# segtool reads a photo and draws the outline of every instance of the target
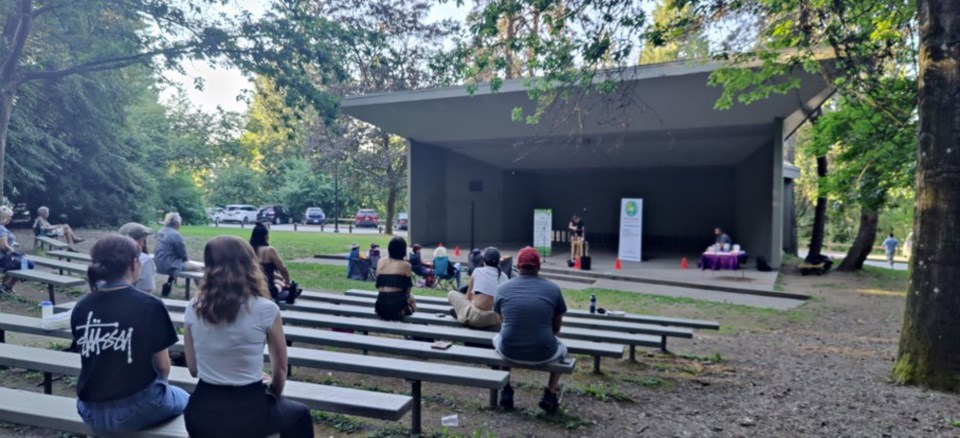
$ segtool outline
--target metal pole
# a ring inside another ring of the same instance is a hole
[[[475,245],[475,201],[471,200],[470,209],[470,246],[468,250],[468,253],[473,250],[476,246]]]

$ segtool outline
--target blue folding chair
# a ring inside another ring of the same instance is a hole
[[[453,270],[454,274],[450,275],[450,263],[448,257],[438,257],[433,260],[434,266],[434,273],[436,280],[434,283],[435,288],[443,290],[459,290],[460,286],[460,273],[459,268],[454,267]]]

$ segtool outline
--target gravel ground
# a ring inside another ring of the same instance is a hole
[[[565,387],[562,415],[551,417],[541,415],[535,405],[547,376],[519,369],[513,373],[518,409],[510,414],[485,408],[487,394],[482,390],[425,384],[424,427],[429,436],[535,437],[550,436],[587,437],[959,437],[960,429],[950,423],[960,419],[960,397],[892,384],[888,378],[896,353],[906,281],[879,278],[866,274],[831,273],[823,277],[804,277],[785,271],[781,283],[785,291],[811,294],[815,298],[799,309],[789,312],[750,311],[719,319],[724,328],[721,332],[698,331],[694,339],[672,341],[673,354],[643,353],[635,364],[626,360],[605,360],[603,376],[590,373],[590,359],[581,357],[577,373],[561,380]],[[333,417],[317,422],[317,436],[402,436],[410,420],[394,423]],[[405,383],[392,380],[296,368],[294,379],[403,393],[410,391]],[[39,288],[20,284],[17,297],[0,297],[3,312],[39,315],[35,305],[46,293]],[[0,385],[37,391],[38,374],[10,368],[0,371]],[[710,306],[666,305],[658,313],[678,317],[711,318]],[[0,424],[0,436],[37,437],[61,437],[57,432]],[[36,337],[8,335],[9,342],[47,347],[51,340]],[[461,424],[444,435],[439,417],[457,412]],[[56,382],[56,394],[72,395],[71,379]],[[64,295],[57,300],[77,299],[75,293]],[[26,234],[19,241],[30,244]],[[96,233],[81,234],[96,238]]]

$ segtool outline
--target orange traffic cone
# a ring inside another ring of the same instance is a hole
[[[455,246],[455,256],[460,256],[460,251],[459,246]]]
[[[574,269],[579,270],[581,269],[581,262],[579,257],[578,256],[575,260]]]
[[[683,257],[681,261],[681,269],[688,269],[688,262],[686,257]]]
[[[621,261],[618,257],[615,262],[615,270],[622,270]]]

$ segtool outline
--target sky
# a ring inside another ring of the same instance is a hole
[[[215,113],[218,107],[228,111],[245,112],[249,104],[243,99],[237,99],[247,90],[253,90],[252,81],[238,70],[213,66],[203,62],[188,62],[183,65],[186,75],[168,71],[164,76],[185,91],[188,99],[193,105],[208,113]],[[467,15],[468,7],[457,8],[455,0],[446,3],[434,5],[429,18],[434,21],[449,18],[461,20]],[[234,0],[230,7],[236,10],[244,9],[256,15],[262,14],[269,2],[265,0]],[[161,99],[168,100],[177,93],[176,87],[169,87],[161,93]],[[203,90],[197,90],[193,83],[197,77],[204,82]]]

